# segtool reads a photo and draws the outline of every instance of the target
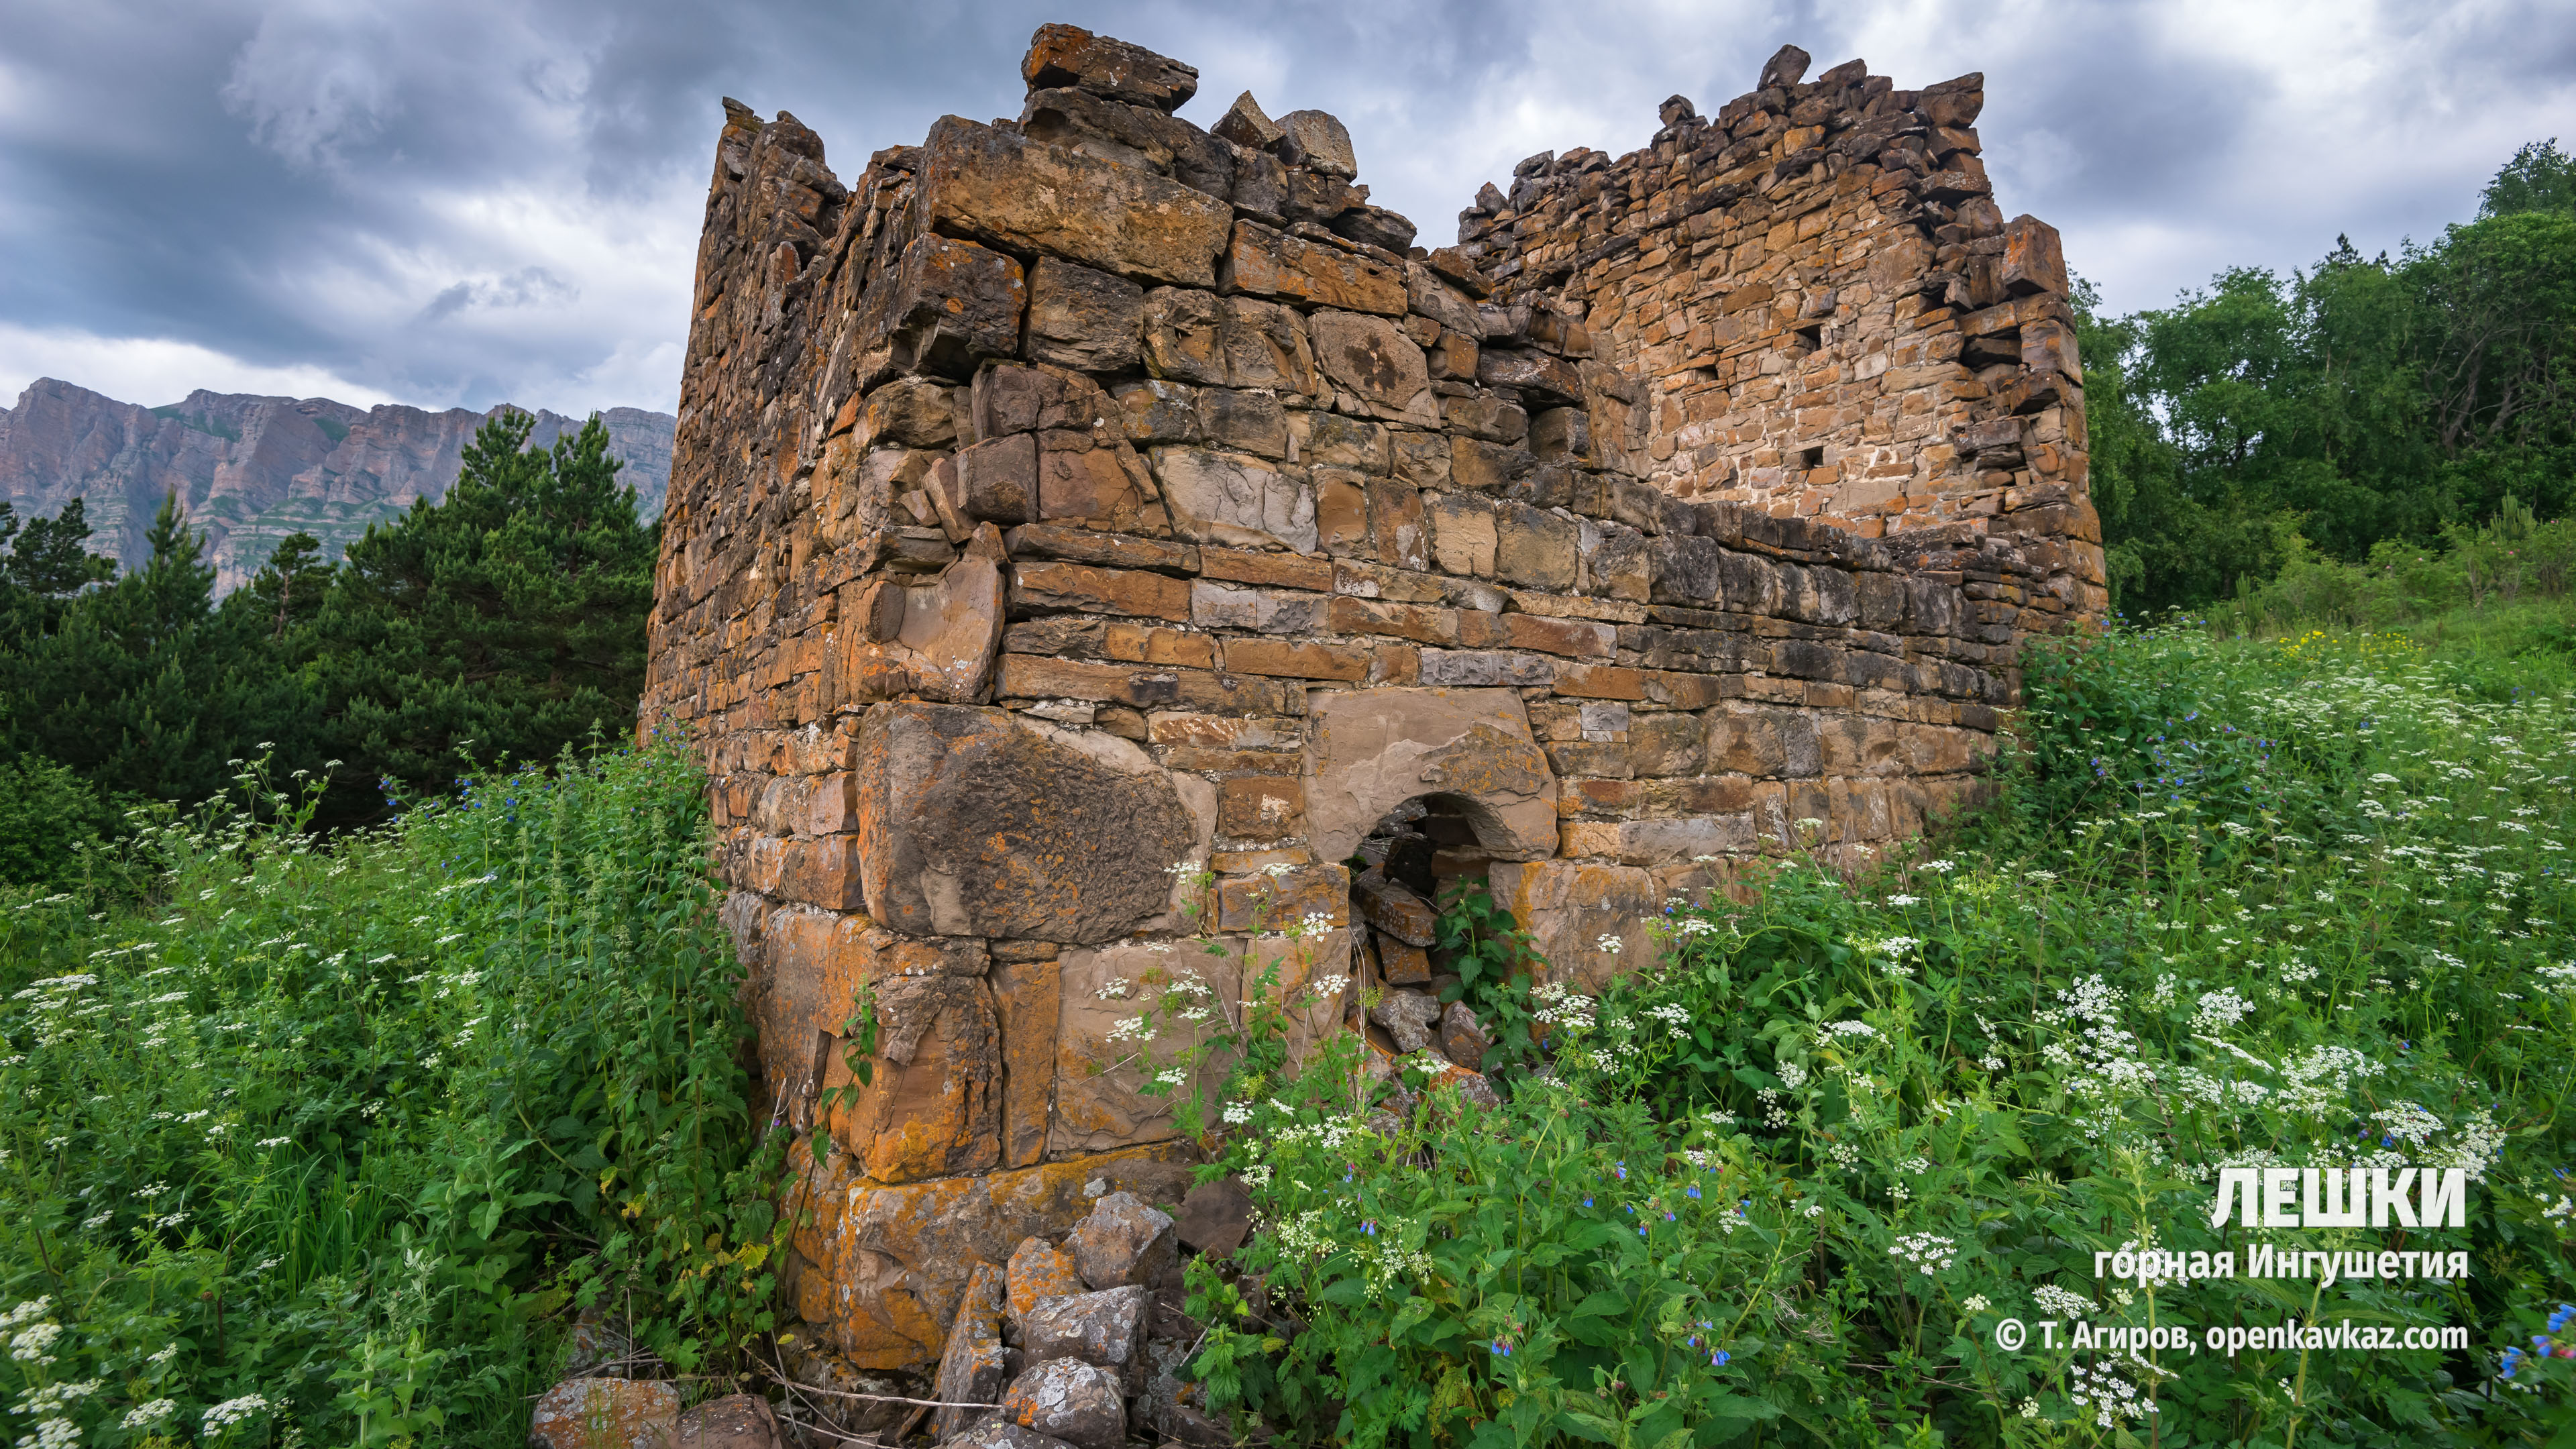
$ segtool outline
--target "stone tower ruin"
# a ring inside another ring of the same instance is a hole
[[[1029,95],[1017,120],[946,119],[842,181],[809,128],[728,102],[706,213],[654,611],[647,728],[684,727],[709,759],[722,874],[758,1025],[765,1111],[837,1145],[827,1162],[804,1150],[791,1292],[807,1331],[847,1368],[922,1372],[938,1361],[968,1279],[1122,1187],[1170,1203],[1194,1150],[1134,1075],[1093,1071],[1128,982],[1200,923],[1262,953],[1255,928],[1322,915],[1318,974],[1402,987],[1439,969],[1402,913],[1448,880],[1481,875],[1572,979],[1652,959],[1662,905],[1793,847],[1850,863],[1975,794],[2024,638],[2103,610],[2103,552],[2086,493],[2082,378],[2055,231],[1997,207],[1979,158],[1980,75],[1909,90],[1853,61],[1809,79],[1794,47],[1711,116],[1674,97],[1648,147],[1532,156],[1461,214],[1456,246],[1416,247],[1413,222],[1370,203],[1344,126],[1316,110],[1271,118],[1246,94],[1209,131],[1177,117],[1197,72],[1134,45],[1049,25],[1023,61]],[[855,1092],[843,1044],[861,982],[875,983],[880,1034],[872,1083]],[[1207,920],[1184,914],[1180,862],[1215,872]]]

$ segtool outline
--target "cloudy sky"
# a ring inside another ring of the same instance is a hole
[[[705,0],[272,0],[0,0],[0,404],[44,374],[152,405],[199,387],[480,408],[504,400],[559,410],[674,405],[698,224],[723,95],[806,120],[846,177],[878,146],[916,140],[943,111],[982,119],[1019,113],[1018,59],[1038,22],[1065,19],[1197,64],[1203,88],[1183,114],[1206,125],[1247,87],[1273,112],[1322,106],[1347,122],[1373,195],[1445,242],[1458,206],[1525,154],[1581,144],[1624,152],[1651,136],[1660,100],[1678,91],[1709,110],[1742,91],[1783,41],[1812,51],[1818,69],[1859,55],[1906,87],[1984,70],[1986,159],[2007,215],[2029,210],[2062,228],[2069,260],[2120,310],[2161,305],[2225,265],[2299,266],[2346,234],[2372,252],[2470,216],[2483,181],[2523,141],[2576,133],[2576,9],[2566,0],[2158,0],[1842,0],[1838,3],[1351,0],[1290,4]]]

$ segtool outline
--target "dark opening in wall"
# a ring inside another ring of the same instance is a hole
[[[1808,470],[1823,466],[1825,450],[1822,445],[1796,450],[1793,455],[1793,465],[1800,470]]]
[[[1818,324],[1800,329],[1795,334],[1800,350],[1811,353],[1820,349],[1823,345],[1822,337],[1823,325]]]
[[[1353,995],[1353,1023],[1383,1052],[1404,1056],[1429,1047],[1471,1071],[1480,1069],[1485,1036],[1466,1012],[1467,1031],[1457,1031],[1459,1008],[1446,1007],[1440,997],[1459,982],[1454,953],[1439,949],[1438,917],[1445,897],[1486,878],[1492,859],[1478,841],[1465,799],[1431,794],[1407,800],[1385,816],[1357,846],[1352,889],[1353,963],[1363,988]],[[1378,1000],[1378,1008],[1363,1015],[1358,1003],[1363,995]]]

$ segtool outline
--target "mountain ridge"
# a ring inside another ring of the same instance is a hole
[[[315,534],[333,560],[372,523],[396,517],[418,499],[442,499],[461,468],[461,451],[493,413],[454,408],[437,412],[393,403],[365,409],[331,400],[193,391],[178,403],[146,408],[57,379],[40,377],[0,412],[0,496],[23,516],[55,514],[74,497],[84,498],[94,532],[91,547],[132,569],[149,556],[145,533],[164,496],[176,492],[192,526],[206,532],[220,593],[241,585],[263,565],[278,540],[300,529]],[[636,488],[639,514],[658,518],[668,481],[675,417],[634,407],[602,411],[621,480]],[[585,420],[538,409],[531,446],[577,432]]]

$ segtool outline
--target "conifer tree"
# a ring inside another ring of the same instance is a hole
[[[612,740],[630,731],[642,685],[657,531],[638,522],[633,489],[619,484],[604,425],[595,414],[578,434],[543,450],[524,447],[534,419],[506,410],[479,429],[454,487],[437,505],[421,502],[398,522],[373,528],[352,546],[306,636],[308,655],[328,699],[335,750],[345,759],[420,787],[442,786],[472,760],[547,758],[596,730]]]

